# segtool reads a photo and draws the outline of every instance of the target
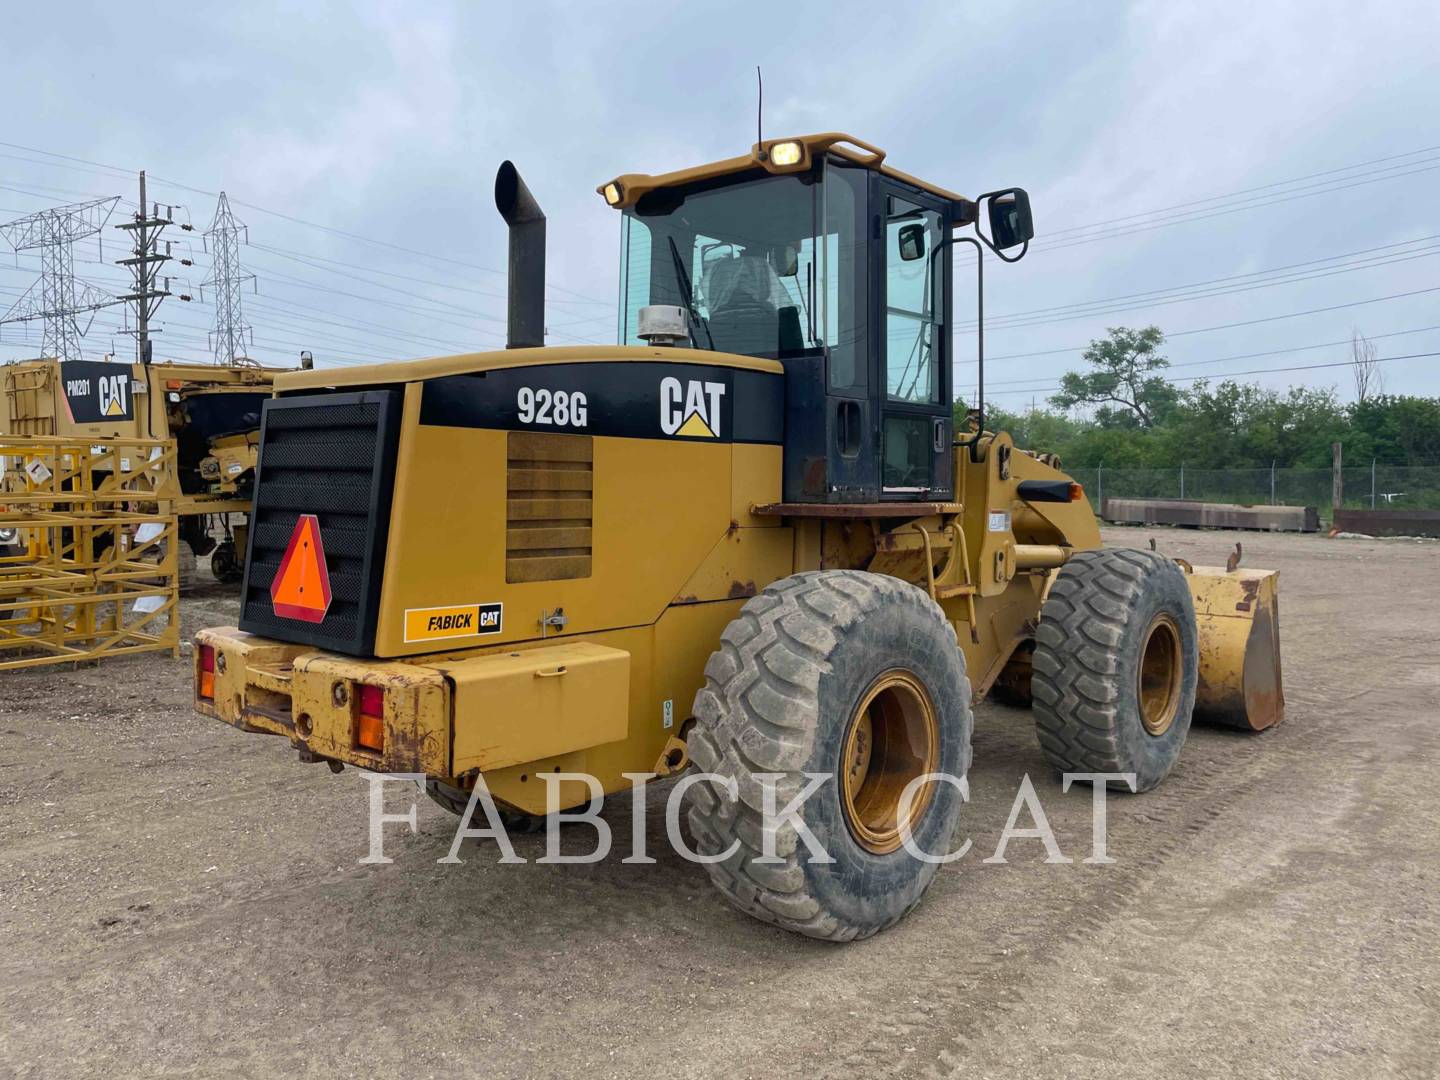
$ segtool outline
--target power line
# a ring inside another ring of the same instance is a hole
[[[1195,206],[1205,203],[1219,201],[1343,172],[1348,172],[1368,166],[1415,156],[1440,150],[1440,144],[1311,173],[1300,176],[1221,194],[1127,215],[1123,217],[1060,229],[1052,232],[1051,237],[1126,222],[1131,222],[1140,217],[1147,217]]]
[[[1202,366],[1258,357],[1286,354],[1340,346],[1349,346],[1352,342],[1351,337],[1333,341],[1239,354],[1205,360],[1191,361],[1169,364],[1170,369]],[[1383,333],[1365,335],[1370,340],[1383,340],[1389,338],[1433,331],[1440,331],[1440,324]],[[1052,381],[1054,376],[1047,375],[1028,379],[987,381],[987,386],[1018,386]],[[1219,372],[1215,375],[1226,375],[1226,372]]]
[[[1376,258],[1364,263],[1309,272],[1246,285],[1193,293],[1160,300],[1108,306],[1074,314],[1044,319],[1035,319],[1002,324],[998,329],[1022,329],[1063,323],[1140,311],[1146,311],[1175,304],[1248,293],[1279,286],[1318,280],[1356,271],[1384,267],[1440,255],[1440,244],[1430,248],[1383,258]]]
[[[1440,158],[1411,164],[1426,166],[1348,183],[1339,183],[1310,190],[1299,189],[1294,193],[1276,193],[1275,197],[1252,201],[1243,201],[1237,205],[1205,212],[1192,212],[1148,223],[1065,239],[1058,243],[1037,243],[1037,250],[1051,252],[1091,242],[1144,232],[1173,225],[1207,220],[1262,207],[1274,205],[1394,179],[1434,171],[1440,168]]]
[[[1353,366],[1354,360],[1347,360],[1304,365],[1253,369],[1241,371],[1216,373],[1224,376],[1227,380],[1236,376],[1304,371]],[[1062,390],[1060,384],[1048,387],[1016,389],[997,391],[996,394],[1039,394]],[[1374,362],[1387,362],[1391,361],[1435,357],[1440,356],[1440,351],[1384,357],[1377,357]],[[1170,384],[1184,382],[1199,382],[1215,376],[1209,375],[1170,377],[1161,380]]]
[[[236,198],[232,201],[236,204],[289,222],[376,247],[405,253],[420,258],[462,267],[506,278],[506,271],[412,248],[311,221]],[[116,166],[8,142],[0,141],[0,146],[104,169],[129,176],[128,172]],[[214,198],[218,197],[218,193],[159,176],[152,176],[154,180],[182,190]],[[607,305],[611,303],[552,283],[546,287],[591,303]]]
[[[1209,290],[1250,279],[1262,278],[1315,268],[1327,263],[1339,263],[1347,259],[1358,259],[1357,263],[1345,266],[1346,271],[1369,268],[1375,265],[1386,265],[1390,261],[1405,261],[1407,257],[1418,253],[1431,254],[1440,252],[1440,244],[1383,257],[1362,258],[1383,251],[1440,241],[1440,233],[1241,274],[1230,275],[1208,280],[1073,303],[993,315],[986,318],[986,327],[1028,321],[1033,317],[1066,313],[1089,314],[1079,309],[1106,308],[1132,300],[1159,301],[1167,297],[1178,296],[1197,290]],[[1270,282],[1251,282],[1245,286],[1223,291],[1245,291],[1251,288],[1265,287]],[[957,323],[957,328],[975,325],[973,319]]]
[[[321,264],[344,268],[348,271],[359,271],[397,278],[415,283],[496,299],[506,300],[506,294],[497,292],[472,288],[454,283],[417,278],[413,274],[396,272],[353,262],[337,260],[310,253],[296,251],[267,244],[254,243],[253,248],[263,251],[328,272],[342,273]],[[607,302],[587,300],[571,300],[548,298],[547,304],[589,305]],[[353,277],[353,272],[342,275]]]
[[[1436,286],[1356,301],[1255,319],[1166,333],[1167,340],[1172,338],[1254,325],[1363,306],[1371,304],[1432,293],[1440,291],[1440,286]],[[1080,352],[1089,347],[1089,343],[1079,345],[1014,354],[1004,354],[985,357],[987,362],[1010,359],[1023,359],[1041,356]]]

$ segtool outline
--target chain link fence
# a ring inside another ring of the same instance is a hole
[[[1245,505],[1299,505],[1316,507],[1323,519],[1329,519],[1332,506],[1333,474],[1330,468],[1144,469],[1066,468],[1075,480],[1081,483],[1098,513],[1103,497],[1152,498],[1178,498]],[[1353,509],[1440,509],[1440,465],[1416,466],[1373,465],[1343,468],[1343,507]]]

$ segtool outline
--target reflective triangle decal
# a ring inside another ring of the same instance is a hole
[[[280,565],[270,589],[273,610],[277,616],[314,623],[323,622],[331,602],[331,590],[318,519],[314,514],[306,514],[299,517]]]

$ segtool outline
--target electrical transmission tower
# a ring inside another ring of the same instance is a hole
[[[222,191],[219,196],[214,218],[206,236],[212,256],[212,274],[203,284],[211,286],[215,295],[215,321],[211,341],[215,363],[227,365],[248,360],[247,339],[251,328],[244,324],[242,310],[242,287],[245,282],[254,280],[254,274],[243,271],[240,264],[239,248],[243,232],[248,243],[248,228],[236,219],[231,210],[226,193]]]
[[[136,336],[138,360],[147,365],[152,359],[150,320],[163,299],[170,295],[166,278],[163,288],[156,288],[160,267],[171,258],[168,242],[164,253],[159,251],[160,236],[166,226],[172,223],[170,216],[161,217],[156,203],[147,217],[146,175],[143,169],[139,174],[139,204],[133,219],[116,227],[133,233],[132,256],[116,262],[131,271],[133,279],[132,290],[119,299],[135,304],[136,329],[125,331]]]
[[[17,252],[39,249],[42,265],[38,296],[33,284],[0,319],[0,324],[43,319],[43,355],[71,361],[81,358],[81,340],[93,321],[95,311],[120,301],[97,287],[76,279],[73,267],[73,244],[101,231],[118,201],[118,196],[42,210],[0,226],[0,232]],[[87,313],[89,317],[82,328],[78,317]]]

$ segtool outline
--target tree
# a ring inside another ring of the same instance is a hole
[[[1384,394],[1384,373],[1379,369],[1375,346],[1356,329],[1352,334],[1352,366],[1357,402],[1363,405],[1366,401]]]
[[[1061,378],[1061,391],[1050,398],[1051,403],[1063,410],[1078,405],[1096,405],[1095,421],[1102,427],[1138,426],[1150,430],[1171,412],[1179,399],[1178,391],[1158,373],[1169,367],[1168,360],[1156,352],[1165,339],[1158,327],[1150,326],[1137,331],[1124,327],[1109,327],[1109,338],[1092,341],[1083,354],[1083,358],[1094,369],[1086,373],[1068,372]]]

